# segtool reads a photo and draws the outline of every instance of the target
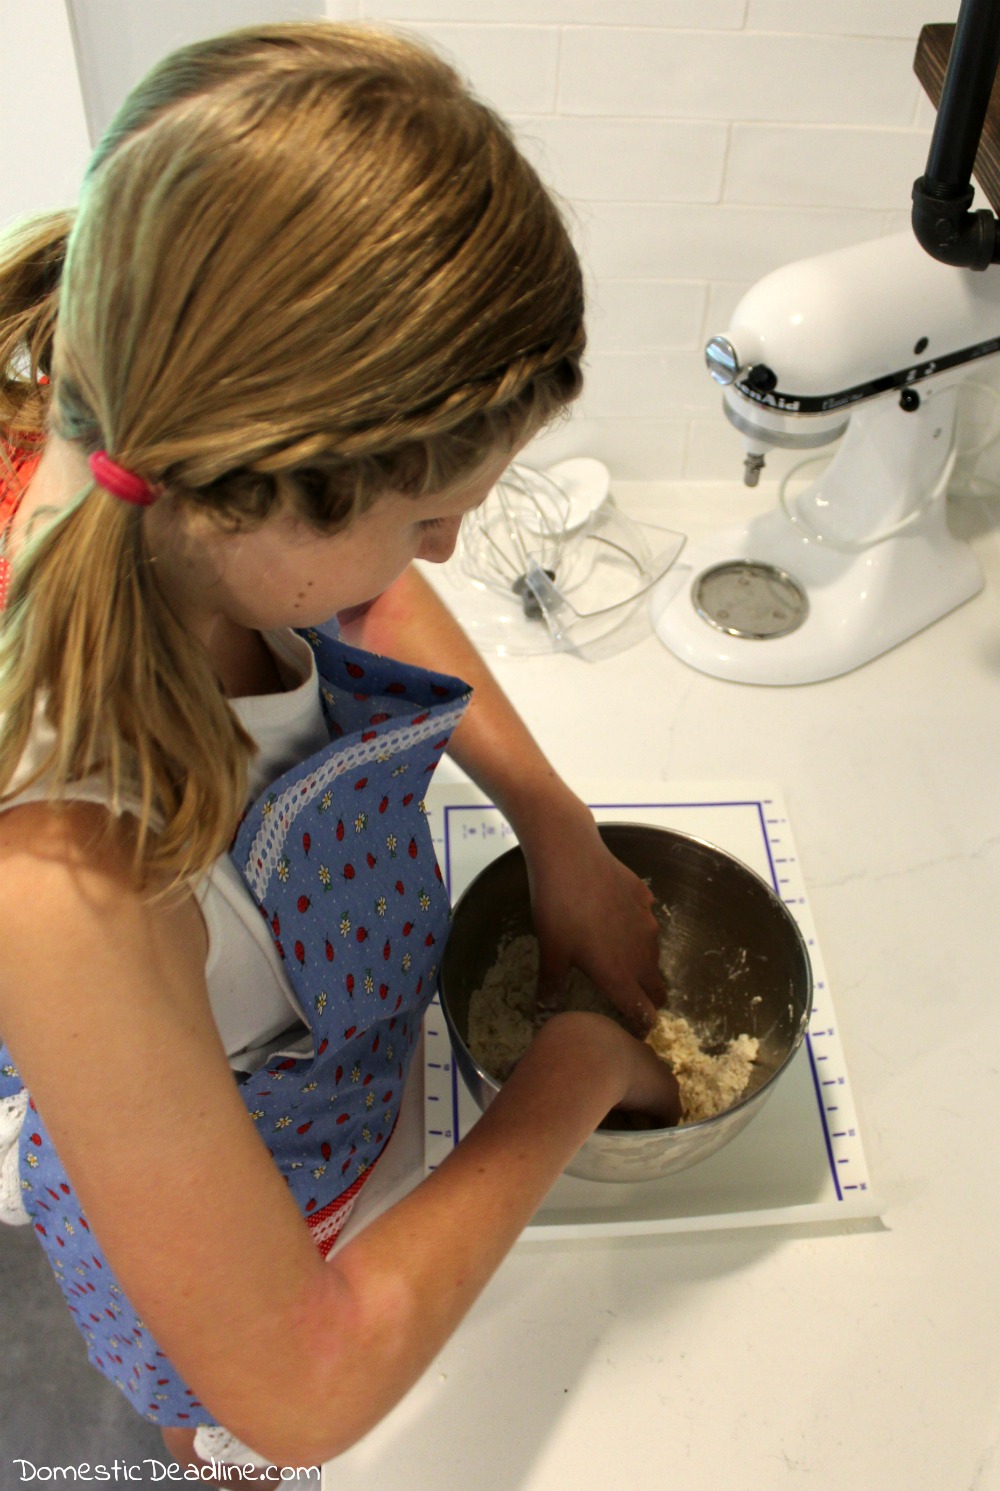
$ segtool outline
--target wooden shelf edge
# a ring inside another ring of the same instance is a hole
[[[936,109],[939,104],[955,30],[954,23],[932,23],[924,26],[919,35],[914,62],[914,72]],[[974,167],[974,176],[994,211],[1000,216],[1000,74],[994,86]]]

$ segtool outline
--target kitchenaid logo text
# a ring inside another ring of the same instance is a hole
[[[781,411],[794,413],[801,412],[801,400],[787,398],[779,393],[763,393],[753,389],[744,383],[739,383],[737,387],[742,395],[757,404],[762,405]]]
[[[260,1469],[211,1461],[199,1467],[185,1467],[148,1458],[134,1464],[118,1460],[107,1463],[51,1466],[37,1464],[29,1460],[15,1458],[12,1462],[17,1469],[21,1484],[112,1483],[147,1485],[156,1484],[172,1485],[176,1484],[239,1485],[243,1482],[268,1485],[294,1481],[300,1476],[320,1486],[322,1469],[318,1466],[295,1468],[271,1466]]]
[[[744,397],[754,401],[754,404],[765,404],[770,409],[780,409],[789,414],[798,414],[802,408],[802,400],[798,398],[785,398],[785,394],[762,394],[747,383],[740,383],[736,386]]]
[[[763,392],[755,389],[745,381],[739,381],[735,386],[743,398],[757,405],[767,407],[779,412],[804,415],[828,413],[889,391],[902,389],[962,365],[1000,352],[1000,338],[992,338],[982,343],[877,377],[863,384],[824,395],[806,395],[784,394],[779,391]]]

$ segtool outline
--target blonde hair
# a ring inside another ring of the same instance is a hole
[[[284,505],[324,532],[336,531],[388,490],[420,497],[447,487],[555,416],[579,392],[583,301],[579,266],[560,214],[501,120],[468,92],[447,64],[411,40],[362,27],[303,22],[241,31],[179,51],[157,66],[126,100],[89,164],[75,221],[59,215],[21,230],[0,251],[0,426],[15,430],[43,422],[87,453],[105,447],[114,459],[222,524],[257,524]],[[40,704],[55,731],[55,745],[39,770],[59,797],[73,781],[99,772],[114,804],[141,801],[135,865],[190,882],[226,847],[245,803],[247,764],[254,747],[221,694],[210,661],[174,618],[148,561],[142,512],[89,485],[17,558],[0,640],[0,793],[8,790]]]

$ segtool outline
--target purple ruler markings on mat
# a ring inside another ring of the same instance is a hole
[[[838,1202],[870,1187],[839,1036],[787,816],[775,794],[720,794],[717,798],[702,792],[681,798],[623,793],[617,801],[606,793],[589,794],[590,805],[599,821],[611,818],[669,826],[715,842],[744,861],[771,885],[796,919],[809,950],[814,972],[814,1001],[805,1041],[812,1090],[832,1187]],[[445,883],[453,902],[487,862],[517,843],[513,832],[498,810],[469,785],[434,785],[428,795],[428,813]],[[453,1060],[443,1060],[437,1046],[425,1057],[425,1095],[429,1104],[437,1104],[427,1122],[427,1169],[433,1169],[474,1120]],[[429,1046],[441,1041],[451,1055],[439,999],[434,998],[425,1026]],[[451,1124],[440,1119],[446,1111]]]

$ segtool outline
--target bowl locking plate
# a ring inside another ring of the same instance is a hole
[[[789,635],[800,627],[807,617],[809,608],[806,593],[797,581],[785,571],[764,563],[748,560],[734,560],[713,567],[703,572],[695,581],[692,588],[692,601],[699,616],[709,624],[728,635],[748,640],[768,640]]]

